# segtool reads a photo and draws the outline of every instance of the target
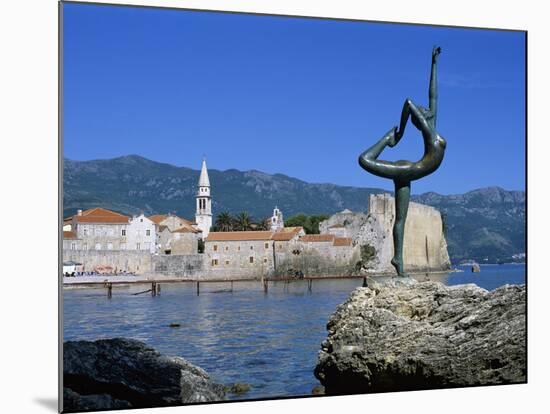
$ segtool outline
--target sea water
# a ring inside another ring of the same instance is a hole
[[[180,356],[205,369],[216,382],[228,385],[237,382],[251,384],[251,390],[239,396],[229,395],[230,399],[251,399],[310,395],[313,388],[319,384],[313,374],[321,342],[327,337],[326,324],[334,309],[347,298],[351,291],[362,284],[362,279],[342,279],[338,280],[314,280],[309,291],[307,281],[270,282],[268,292],[264,293],[260,282],[234,282],[232,291],[230,283],[201,283],[199,296],[194,283],[162,284],[161,294],[153,298],[149,293],[133,295],[144,290],[144,285],[114,287],[112,297],[108,298],[105,289],[64,289],[64,340],[95,340],[100,338],[127,337],[144,341],[165,355]],[[435,280],[450,285],[474,283],[490,291],[504,284],[525,284],[525,265],[481,265],[481,273],[472,273],[469,267],[459,267],[464,271],[444,274],[414,275],[419,280]],[[180,324],[179,328],[169,328],[170,323]]]

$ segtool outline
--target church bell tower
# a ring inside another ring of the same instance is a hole
[[[202,231],[202,236],[204,240],[208,236],[212,223],[211,197],[210,192],[210,185],[206,163],[207,162],[203,159],[198,185],[198,191],[196,197],[196,213],[195,220],[199,229]]]

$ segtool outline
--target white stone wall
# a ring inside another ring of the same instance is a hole
[[[200,233],[196,233],[186,232],[184,233],[178,232],[173,233],[169,244],[171,251],[171,255],[185,255],[194,254],[198,253],[198,241]]]
[[[77,223],[72,227],[76,229],[77,238],[81,240],[80,250],[127,250],[128,224],[114,223]]]
[[[126,245],[126,250],[137,250],[148,251],[152,253],[156,251],[156,243],[157,239],[156,234],[156,226],[154,222],[150,220],[142,214],[132,218],[127,228]]]
[[[124,271],[139,274],[146,274],[152,272],[152,254],[146,251],[109,251],[105,250],[101,251],[91,250],[63,250],[63,262],[72,261],[83,264],[81,271],[93,271],[98,266],[110,266],[118,272]]]

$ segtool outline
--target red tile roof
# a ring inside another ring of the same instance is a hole
[[[334,241],[333,246],[351,246],[352,240],[351,238],[335,238]]]
[[[272,239],[272,240],[279,241],[289,241],[304,229],[301,227],[286,227],[281,230],[273,234]]]
[[[75,232],[71,231],[63,231],[63,238],[66,239],[77,239]]]
[[[310,235],[305,235],[300,238],[299,240],[305,242],[333,242],[335,238],[335,236],[330,234],[308,234]]]
[[[199,230],[198,230],[191,227],[184,226],[182,227],[177,229],[171,232],[174,233],[199,233],[203,231]]]
[[[169,216],[166,215],[153,215],[148,217],[148,219],[149,219],[154,222],[154,223],[159,224]]]
[[[111,223],[115,224],[124,223],[124,224],[129,222],[129,217],[106,209],[97,207],[99,208],[90,209],[83,211],[81,215],[77,215],[73,216],[77,222],[84,223]]]
[[[268,231],[235,231],[231,232],[210,232],[205,241],[247,241],[266,240],[270,240],[274,232]]]
[[[167,214],[156,214],[158,215],[153,215],[147,218],[149,218],[149,219],[157,224],[159,224],[166,219],[170,217],[171,217],[171,215]],[[193,222],[184,218],[183,218],[176,216],[172,216],[173,217],[180,220],[184,223],[188,225],[189,225],[197,224]]]

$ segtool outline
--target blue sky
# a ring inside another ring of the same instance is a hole
[[[413,193],[435,191],[444,194],[460,193],[482,187],[497,185],[509,190],[525,190],[525,34],[515,32],[236,14],[75,4],[64,4],[64,157],[77,160],[100,159],[135,154],[166,163],[198,169],[205,154],[209,168],[250,170],[281,173],[308,181],[393,189],[391,181],[369,175],[357,165],[357,156],[398,122],[403,102],[407,97],[427,107],[431,48],[440,44],[438,132],[447,140],[447,152],[439,171],[412,184]],[[387,148],[380,158],[420,160],[423,152],[421,134],[409,123],[405,136],[396,148]]]

